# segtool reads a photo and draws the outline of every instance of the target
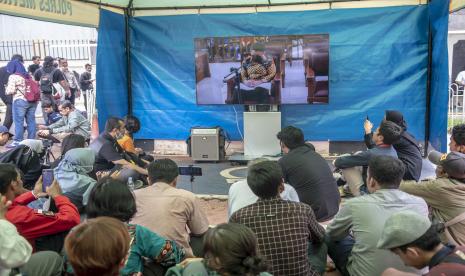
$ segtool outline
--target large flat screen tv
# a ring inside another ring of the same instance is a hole
[[[268,104],[327,104],[329,100],[329,34],[310,34],[304,35],[249,36],[233,37],[217,37],[195,38],[195,48],[196,96],[197,103],[202,105],[221,104],[243,104],[247,105]]]

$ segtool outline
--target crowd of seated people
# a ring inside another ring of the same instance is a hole
[[[40,140],[25,139],[16,147],[0,155],[0,275],[185,275],[287,275],[324,275],[329,257],[341,275],[367,276],[376,275],[463,275],[465,266],[465,125],[455,126],[451,132],[450,153],[431,152],[428,158],[437,165],[436,178],[420,182],[421,166],[418,160],[420,148],[411,134],[406,132],[406,124],[399,112],[389,111],[375,132],[371,134],[372,123],[367,120],[364,126],[368,152],[342,157],[335,163],[345,170],[352,167],[342,165],[354,158],[360,176],[366,166],[365,184],[357,183],[353,197],[341,202],[338,189],[329,164],[304,138],[302,130],[291,126],[284,128],[277,136],[284,154],[278,162],[258,158],[249,164],[246,180],[232,184],[229,193],[229,223],[211,225],[195,194],[177,187],[179,168],[174,160],[145,158],[134,146],[132,135],[139,127],[137,118],[109,118],[101,136],[87,145],[86,137],[78,134],[69,134],[62,141],[61,155],[52,166],[54,179],[50,186],[44,186],[43,169],[51,167],[43,163],[44,145]],[[7,130],[0,129],[0,144],[13,137]],[[127,184],[130,177],[142,184],[138,187]],[[48,203],[39,206],[32,204],[45,198]]]

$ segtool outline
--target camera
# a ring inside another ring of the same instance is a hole
[[[42,139],[42,144],[45,149],[52,147],[54,142],[52,140],[46,139]]]
[[[179,173],[180,175],[197,176],[202,176],[202,168],[200,167],[195,167],[191,165],[192,166],[180,166],[179,169]]]

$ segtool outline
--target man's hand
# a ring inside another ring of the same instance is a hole
[[[4,195],[3,197],[0,193],[0,219],[5,219],[5,215],[8,209],[11,204],[11,201],[8,201]]]
[[[370,134],[372,131],[373,125],[369,120],[365,120],[364,125],[365,134]]]
[[[39,124],[38,127],[38,129],[43,130],[45,130],[49,128],[45,125]]]
[[[46,130],[42,130],[38,131],[38,135],[41,136],[48,136],[50,134],[50,130],[44,129]]]
[[[62,194],[62,192],[57,180],[54,180],[52,184],[48,187],[47,188],[47,193],[50,197],[54,198]]]
[[[141,148],[135,148],[135,151],[137,155],[139,155],[144,152],[143,151]]]
[[[33,191],[33,195],[37,197],[37,198],[46,197],[47,195],[47,193],[44,193],[43,190],[43,183],[42,176],[40,176],[35,185]]]

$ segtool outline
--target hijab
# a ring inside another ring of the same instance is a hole
[[[25,139],[27,140],[24,140],[19,143],[20,145],[24,145],[28,146],[31,150],[40,155],[43,151],[43,145],[41,140],[29,139]]]
[[[90,192],[97,182],[88,175],[93,169],[95,158],[94,152],[88,148],[76,148],[68,151],[65,155],[63,159],[54,170],[54,175],[64,193],[74,192],[73,191],[85,189],[83,195],[83,204],[86,206]]]
[[[394,110],[386,110],[385,113],[385,119],[388,121],[390,121],[398,125],[404,129],[402,130],[407,130],[407,124],[405,121],[401,112]]]
[[[7,72],[11,74],[18,74],[26,78],[30,77],[24,66],[22,62],[21,63],[18,59],[14,59],[9,62],[8,63],[6,67]]]

